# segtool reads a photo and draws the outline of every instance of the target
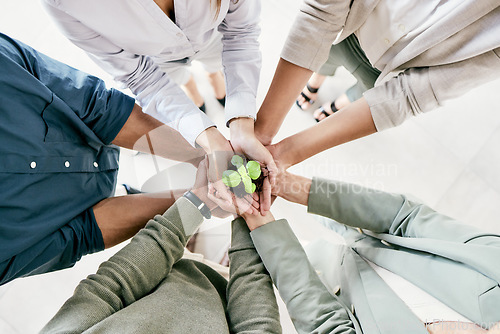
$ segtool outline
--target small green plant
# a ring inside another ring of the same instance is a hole
[[[231,160],[231,164],[236,167],[236,170],[227,170],[223,172],[222,179],[223,183],[227,186],[231,188],[238,187],[242,182],[246,193],[251,194],[255,192],[257,187],[251,180],[257,180],[261,175],[261,169],[260,164],[256,161],[251,160],[247,162],[245,167],[244,160],[240,155],[234,155]]]

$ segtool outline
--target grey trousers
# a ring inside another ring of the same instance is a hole
[[[325,64],[321,67],[318,73],[327,76],[333,76],[339,67],[343,66],[356,78],[357,83],[348,89],[347,88],[346,94],[350,101],[352,102],[362,97],[363,93],[369,89],[373,88],[374,84],[381,72],[372,66],[361,47],[357,38],[354,34],[337,44],[332,45],[330,50],[329,57]]]

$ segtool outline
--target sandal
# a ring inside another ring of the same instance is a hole
[[[318,111],[325,116],[325,118],[330,116],[333,114],[338,111],[338,110],[335,105],[335,101],[334,101],[330,103],[331,113],[328,111],[322,106],[318,108]],[[315,117],[315,120],[318,122],[322,121],[321,120]]]
[[[206,106],[205,102],[200,106],[198,108],[204,113],[206,113]]]
[[[226,97],[227,96],[222,97],[224,98],[218,99],[216,100],[223,106],[221,107],[225,107]]]
[[[309,103],[311,106],[315,101],[313,100],[302,91],[300,94],[305,100],[305,102]],[[314,88],[309,85],[309,82],[306,86],[306,88],[311,94],[315,94],[318,92],[319,88]],[[301,110],[305,110],[307,109],[303,109],[298,100],[296,100],[296,104]]]

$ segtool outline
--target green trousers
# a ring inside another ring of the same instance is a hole
[[[338,67],[344,66],[356,79],[357,83],[348,89],[347,88],[346,94],[350,101],[352,102],[362,97],[363,93],[369,89],[373,88],[375,83],[381,72],[372,66],[361,47],[356,36],[353,34],[338,44],[332,45],[328,59],[318,72],[319,74],[327,76],[333,76]]]

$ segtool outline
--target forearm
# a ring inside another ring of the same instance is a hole
[[[332,295],[322,283],[308,259],[302,247],[289,226],[286,220],[278,220],[257,228],[251,232],[251,236],[257,250],[280,293],[287,307],[289,313],[296,328],[299,333],[355,333],[353,325],[346,310],[336,296]]]
[[[281,174],[280,174],[277,181],[278,185],[275,189],[274,194],[288,201],[300,204],[307,206],[312,180],[308,178],[286,172]]]
[[[277,144],[278,150],[282,153],[279,158],[285,165],[290,166],[301,162],[323,151],[341,144],[375,133],[377,131],[374,125],[369,106],[363,97],[343,109],[332,115],[320,123],[287,138]]]
[[[134,236],[138,231],[142,229],[151,218],[157,215],[161,215],[173,205],[177,198],[181,197],[186,190],[174,190],[169,192],[153,194],[138,194],[108,198],[96,204],[93,208],[95,218],[103,237],[105,248],[109,248]]]
[[[205,152],[201,149],[194,148],[183,138],[179,132],[164,124],[158,120],[147,114],[143,113],[141,108],[136,104],[127,121],[113,141],[113,144],[126,148],[152,154],[173,160],[192,163],[196,166],[203,158]]]
[[[229,252],[230,264],[230,279],[227,290],[228,306],[228,316],[231,332],[238,333],[281,333],[281,328],[279,320],[279,313],[271,279],[254,246],[245,222],[241,217],[232,222],[232,244]]]
[[[286,115],[292,106],[296,98],[307,83],[313,72],[305,68],[293,64],[283,59],[280,59],[273,79],[266,96],[261,106],[257,116],[257,120],[255,126],[255,133],[264,145],[270,144],[277,133]]]
[[[225,137],[214,127],[210,127],[201,133],[196,139],[196,143],[208,154],[214,153],[220,151],[232,151],[231,147],[229,143]]]

